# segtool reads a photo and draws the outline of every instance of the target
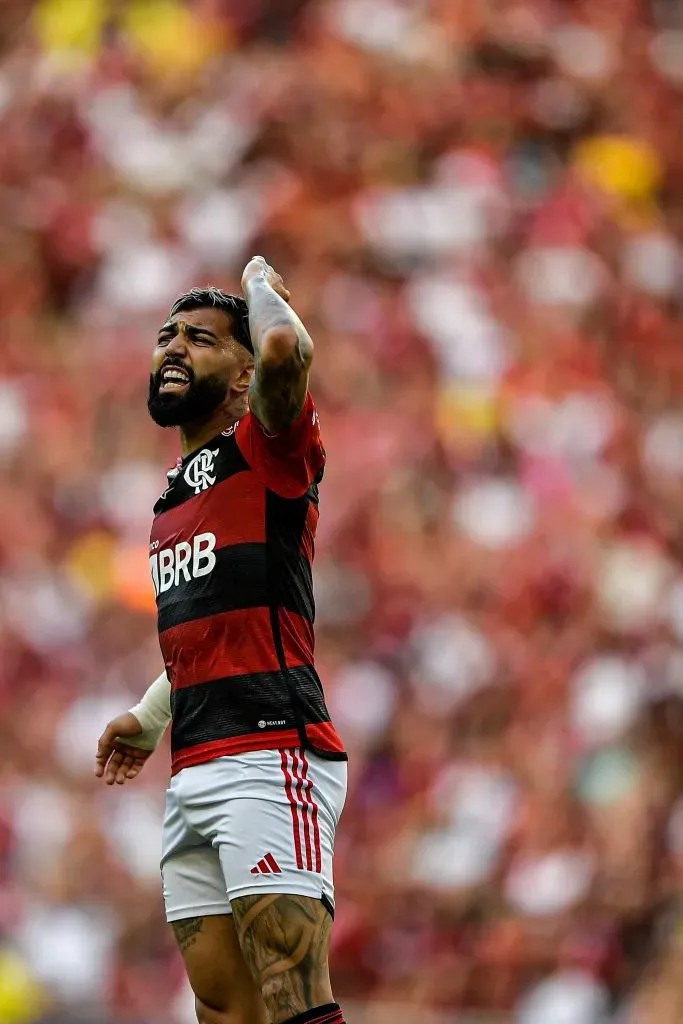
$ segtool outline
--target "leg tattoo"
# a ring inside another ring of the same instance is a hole
[[[328,954],[332,922],[331,917],[318,900],[302,896],[268,894],[237,898],[232,904],[233,915],[243,955],[262,994],[274,1024],[278,1024],[318,1006],[332,1002],[328,968]]]
[[[183,954],[197,942],[197,936],[202,930],[204,919],[199,917],[172,922],[172,926],[180,950]]]

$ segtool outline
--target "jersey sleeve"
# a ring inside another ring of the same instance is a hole
[[[239,449],[251,468],[260,476],[266,487],[282,497],[291,499],[303,496],[318,477],[324,467],[326,458],[321,439],[319,419],[310,391],[300,415],[286,430],[276,435],[269,435],[251,412],[236,425],[235,436]]]

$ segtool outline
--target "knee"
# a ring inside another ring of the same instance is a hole
[[[229,1019],[227,1013],[213,1008],[207,1005],[199,999],[195,999],[195,1007],[198,1024],[226,1024]]]
[[[217,1008],[209,1006],[197,998],[195,1002],[196,1013],[198,1024],[252,1024],[251,1020],[239,1011],[232,1010],[228,1008]]]

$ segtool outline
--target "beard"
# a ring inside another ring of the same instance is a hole
[[[150,374],[149,394],[147,403],[149,414],[156,424],[162,427],[175,427],[206,420],[226,400],[229,388],[226,381],[215,376],[210,376],[197,380],[193,375],[185,390],[180,394],[160,392],[161,382],[161,372]]]

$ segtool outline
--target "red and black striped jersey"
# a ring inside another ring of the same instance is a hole
[[[331,758],[345,758],[344,748],[330,719],[314,661],[312,562],[318,513],[318,487],[326,464],[317,414],[310,394],[299,417],[286,432],[271,438],[251,414],[182,460],[156,506],[150,541],[150,565],[157,599],[159,642],[171,685],[173,772],[217,757],[253,750],[303,746]]]

